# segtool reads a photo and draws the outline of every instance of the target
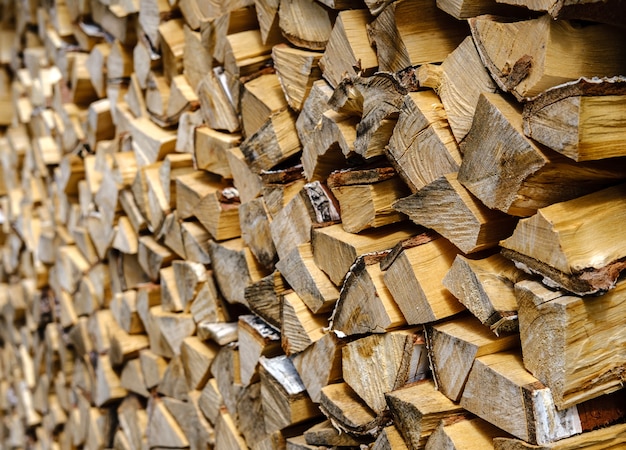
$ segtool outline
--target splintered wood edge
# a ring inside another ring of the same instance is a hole
[[[501,252],[503,256],[513,261],[519,269],[531,274],[542,276],[545,284],[551,287],[558,287],[580,296],[591,295],[600,295],[613,288],[617,282],[619,275],[626,267],[626,257],[617,260],[599,269],[589,269],[577,272],[573,274],[567,274],[543,262],[513,250],[502,248]]]
[[[523,113],[523,118],[526,119],[540,110],[549,105],[570,97],[579,96],[595,96],[626,95],[626,76],[596,77],[592,78],[582,77],[576,80],[555,86],[530,99],[525,103]]]

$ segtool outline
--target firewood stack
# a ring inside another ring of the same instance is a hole
[[[110,0],[0,0],[0,244],[3,248],[0,269],[0,449],[286,449],[537,449],[620,448],[626,445],[626,285],[620,274],[626,266],[626,27],[626,9],[622,1],[458,0]]]

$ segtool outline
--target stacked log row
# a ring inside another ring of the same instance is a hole
[[[460,0],[339,1],[327,0],[116,0],[2,1],[0,34],[0,304],[3,322],[0,334],[0,447],[10,449],[307,449],[320,448],[421,449],[537,449],[618,448],[626,445],[626,283],[621,275],[626,263],[622,226],[626,217],[626,62],[624,8],[620,0],[596,2]]]

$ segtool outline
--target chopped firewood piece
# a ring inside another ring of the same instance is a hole
[[[519,99],[533,97],[551,87],[580,77],[613,76],[623,74],[626,67],[626,53],[618,43],[623,41],[625,34],[621,29],[600,24],[579,27],[565,20],[554,21],[550,15],[544,14],[538,18],[516,22],[502,21],[492,16],[483,16],[470,19],[469,24],[479,53],[483,62],[500,88],[505,91],[510,91]],[[571,64],[560,64],[567,48],[567,57]],[[602,52],[595,51],[602,47]]]
[[[419,231],[416,227],[403,224],[386,226],[378,229],[367,230],[359,234],[347,233],[339,223],[328,227],[313,229],[311,242],[313,250],[314,260],[318,267],[326,273],[335,285],[341,285],[345,276],[358,256],[391,248],[399,242],[410,237]]]
[[[372,23],[368,32],[372,43],[376,48],[380,70],[392,72],[397,72],[410,66],[436,62],[441,62],[469,33],[467,26],[461,21],[456,20],[437,8],[436,3],[422,0],[405,0],[389,4]],[[417,16],[421,17],[419,21],[412,20]]]
[[[563,410],[557,410],[550,390],[525,369],[518,350],[485,355],[476,359],[467,381],[460,403],[462,407],[514,436],[536,445],[543,445],[603,426],[608,425],[618,420],[626,413],[623,408],[626,392],[622,390],[580,404]]]
[[[442,283],[481,323],[489,327],[497,335],[518,331],[518,302],[513,288],[514,284],[527,278],[523,272],[515,267],[513,263],[499,254],[495,254],[482,259],[469,259],[461,255],[457,255]]]
[[[312,50],[323,50],[325,47],[331,33],[332,27],[331,18],[328,10],[317,2],[306,0],[281,0],[278,12],[279,16],[279,25],[283,36],[294,45]],[[307,20],[302,20],[305,16]]]
[[[272,57],[278,78],[283,92],[289,106],[297,111],[301,111],[304,103],[308,96],[312,88],[313,83],[321,78],[321,71],[318,64],[322,54],[317,52],[292,47],[285,44],[280,44],[273,47],[272,52]]]
[[[350,268],[346,276],[336,305],[331,317],[330,328],[346,335],[355,335],[369,333],[381,333],[405,326],[406,320],[383,281],[383,273],[380,267],[380,261],[387,255],[389,251],[380,251],[375,253],[359,256]]]
[[[423,380],[386,394],[386,398],[394,423],[407,445],[411,449],[423,448],[429,437],[435,430],[441,420],[457,420],[466,416],[467,412],[460,406],[453,402],[436,389],[432,380]]]
[[[413,192],[418,190],[445,174],[457,171],[461,163],[461,154],[453,136],[447,120],[447,115],[437,95],[432,91],[420,91],[407,94],[399,114],[398,122],[391,137],[387,151],[388,156],[402,178]]]
[[[283,296],[281,302],[281,327],[280,332],[282,348],[287,356],[299,353],[324,336],[324,330],[328,323],[328,314],[313,314],[311,311],[294,291]]]
[[[403,248],[397,253],[393,251],[384,263],[386,269],[383,276],[385,284],[402,312],[408,324],[423,324],[451,316],[465,310],[464,306],[442,285],[442,280],[450,268],[459,250],[446,239],[433,234],[426,233],[417,237],[409,246],[398,244],[397,249]]]
[[[623,178],[623,171],[617,169],[614,161],[590,161],[577,163],[566,157],[534,142],[523,135],[521,108],[517,103],[495,93],[481,93],[472,126],[464,142],[464,155],[457,179],[488,207],[519,216],[528,216],[534,214],[536,210],[550,204],[571,199],[616,183]],[[500,144],[507,141],[506,147]]]
[[[259,380],[257,366],[261,356],[271,358],[277,356],[281,353],[280,336],[278,332],[259,317],[254,315],[241,315],[238,321],[238,337],[240,356],[240,376],[241,382],[245,387]]]
[[[261,392],[264,411],[272,411],[272,414],[264,414],[266,431],[283,429],[289,426],[303,422],[320,415],[320,411],[311,400],[293,364],[285,355],[272,358],[260,357]]]
[[[623,205],[626,201],[626,185],[622,184],[565,202],[557,203],[539,210],[536,215],[520,221],[511,237],[501,242],[503,254],[524,270],[544,277],[544,282],[551,286],[558,286],[580,295],[599,294],[613,288],[621,272],[625,267],[626,252],[619,231],[624,220]]]
[[[357,437],[364,437],[376,435],[385,424],[387,420],[385,415],[377,416],[346,382],[338,382],[340,383],[330,384],[322,388],[319,408],[333,423],[341,431]]]
[[[429,371],[428,357],[422,328],[417,328],[367,336],[348,343],[342,350],[342,366],[345,381],[375,413],[381,414],[388,408],[385,399],[385,393],[396,390],[407,384],[425,379]]]
[[[456,449],[466,447],[468,444],[476,449],[494,449],[493,439],[501,437],[505,437],[509,434],[504,432],[488,422],[478,418],[470,418],[472,419],[453,420],[448,423],[444,420],[440,423],[430,436],[425,446],[425,450],[434,450],[440,448],[446,448]]]
[[[344,77],[363,76],[370,76],[378,69],[378,61],[375,50],[370,45],[366,28],[372,19],[367,10],[354,9],[340,12],[337,16],[324,53],[320,61],[320,65],[324,78],[334,87],[338,86]]]
[[[626,283],[622,282],[606,294],[592,298],[583,298],[560,291],[553,291],[534,281],[525,281],[517,284],[515,288],[519,304],[519,324],[524,366],[551,390],[555,405],[560,410],[622,388],[621,372],[626,365],[623,349],[626,345],[626,339],[620,336],[622,311],[626,306],[623,300]],[[592,336],[579,332],[592,327],[595,331]]]
[[[513,334],[502,337],[496,337],[487,327],[483,325],[473,316],[461,317],[427,327],[427,336],[430,359],[434,378],[439,391],[456,403],[460,400],[465,384],[475,358],[481,356],[517,347],[519,343],[519,337]]]
[[[552,87],[524,105],[523,124],[525,135],[576,161],[594,160],[615,157],[626,156],[618,136],[626,130],[626,122],[623,118],[626,110],[626,77],[615,77],[613,78],[581,78],[576,81]]]
[[[495,247],[504,239],[511,235],[516,224],[516,219],[501,212],[489,209],[458,182],[456,173],[451,173],[443,176],[426,185],[410,196],[397,200],[393,205],[395,209],[405,214],[415,223],[437,231],[466,254]]]

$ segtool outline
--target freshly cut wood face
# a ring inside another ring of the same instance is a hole
[[[626,266],[626,242],[623,238],[623,225],[626,218],[626,185],[618,185],[580,198],[552,205],[542,209],[534,216],[520,221],[511,237],[501,242],[504,255],[517,262],[519,266],[532,273],[540,274],[548,284],[558,286],[581,295],[601,293],[613,288],[620,273]]]
[[[570,295],[561,291],[552,291],[534,281],[524,281],[515,286],[520,303],[519,317],[524,366],[551,389],[556,406],[562,409],[622,388],[623,374],[626,369],[626,333],[623,326],[623,318],[626,314],[626,283],[620,282],[614,289],[599,297],[586,298]],[[591,329],[596,330],[591,334],[586,331]]]
[[[626,77],[621,76],[608,78],[581,78],[576,81],[557,86],[546,91],[524,105],[523,120],[524,133],[529,137],[576,161],[595,160],[616,157],[626,156],[626,149],[623,144],[623,137],[626,130]]]
[[[553,86],[585,76],[613,76],[626,73],[626,54],[622,44],[626,36],[623,30],[598,24],[580,28],[565,20],[555,21],[547,14],[536,19],[516,22],[501,22],[491,16],[483,16],[469,20],[473,36],[482,59],[496,81],[503,90],[512,92],[518,99],[531,98]]]

